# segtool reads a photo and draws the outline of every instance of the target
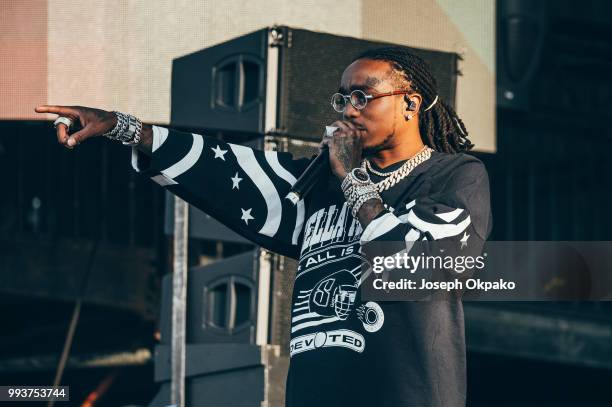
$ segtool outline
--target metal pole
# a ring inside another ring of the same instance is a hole
[[[185,346],[187,275],[188,223],[188,204],[178,197],[174,199],[174,215],[173,276],[172,319],[171,358],[171,405],[177,407],[185,407]]]

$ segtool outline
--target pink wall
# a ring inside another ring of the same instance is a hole
[[[0,0],[0,120],[21,119],[41,119],[40,115],[35,114],[33,110],[36,105],[47,103],[47,0]]]

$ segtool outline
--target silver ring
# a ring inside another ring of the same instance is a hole
[[[330,126],[325,126],[325,135],[328,137],[333,137],[334,132],[340,129],[338,128],[340,127]]]
[[[68,130],[72,126],[73,122],[70,118],[64,116],[60,116],[55,120],[53,124],[55,128],[61,123],[67,126]]]

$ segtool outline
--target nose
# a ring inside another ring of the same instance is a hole
[[[349,102],[350,103],[347,103],[344,110],[342,114],[344,119],[346,120],[347,119],[356,117],[360,115],[360,111],[357,109]]]

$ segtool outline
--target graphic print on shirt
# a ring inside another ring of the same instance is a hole
[[[384,322],[384,315],[380,306],[374,302],[363,304],[357,304],[363,255],[359,252],[360,248],[359,239],[363,230],[358,221],[349,215],[348,207],[345,202],[341,208],[331,205],[312,214],[306,223],[300,261],[295,282],[296,292],[292,310],[291,331],[293,338],[290,343],[290,355],[331,346],[344,347],[360,353],[365,349],[366,339],[363,334],[373,333],[379,330]],[[362,334],[354,329],[361,324]]]

